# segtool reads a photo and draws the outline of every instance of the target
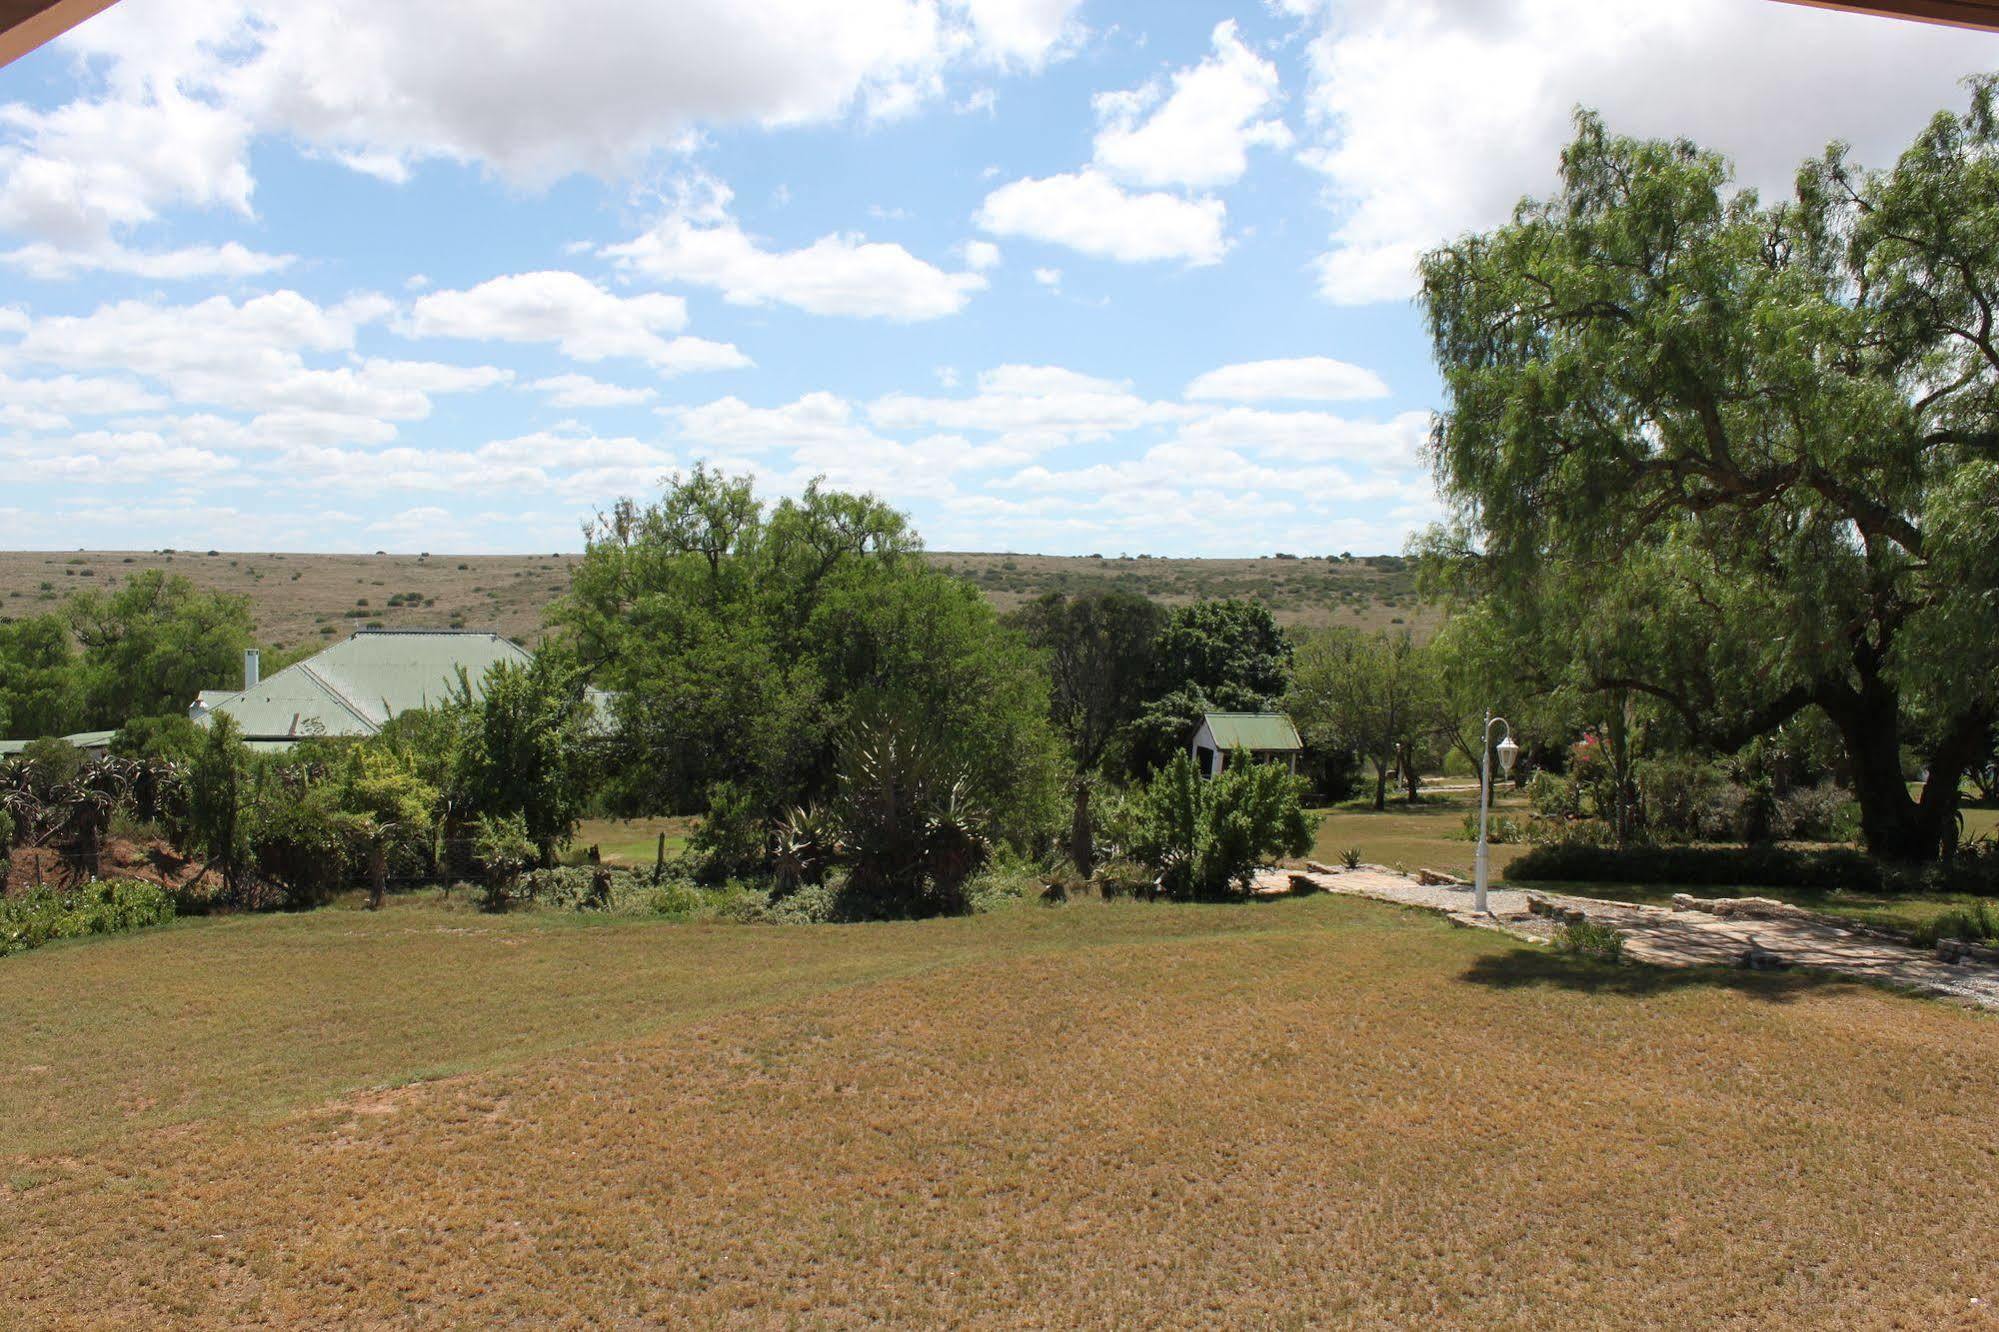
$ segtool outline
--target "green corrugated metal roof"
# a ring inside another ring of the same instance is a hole
[[[73,747],[87,749],[108,747],[116,732],[111,730],[71,733],[60,738]],[[0,740],[0,757],[10,756],[20,753],[33,740],[29,739]]]
[[[254,687],[211,703],[210,713],[231,715],[247,738],[286,739],[315,734],[351,736],[374,734],[389,718],[409,709],[437,706],[455,692],[459,669],[463,669],[477,698],[487,671],[501,660],[527,665],[529,653],[495,633],[435,630],[363,630],[311,658],[277,672]]]
[[[1303,749],[1302,743],[1291,720],[1285,713],[1206,713],[1203,719],[1221,750],[1241,748],[1253,751],[1278,751]]]

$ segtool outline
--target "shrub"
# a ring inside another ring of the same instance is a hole
[[[1032,865],[1018,862],[987,866],[966,882],[964,892],[968,909],[975,913],[989,912],[1011,906],[1023,900],[1041,886],[1041,876]]]
[[[832,923],[844,919],[840,886],[821,882],[801,884],[782,898],[774,898],[770,908],[770,918],[781,923],[800,924]]]
[[[167,922],[176,914],[173,901],[164,888],[138,880],[93,881],[72,892],[60,893],[42,887],[16,899],[0,901],[0,956],[34,949],[51,940],[130,931]]]
[[[1624,935],[1610,925],[1586,919],[1567,921],[1556,930],[1552,942],[1557,951],[1613,963],[1621,961],[1624,943]]]
[[[1218,900],[1246,893],[1255,867],[1262,859],[1281,854],[1302,855],[1312,847],[1314,823],[1302,810],[1302,781],[1280,766],[1250,762],[1246,754],[1236,753],[1222,772],[1209,780],[1198,777],[1190,756],[1182,750],[1153,779],[1138,798],[1131,853],[1160,872],[1162,886],[1170,897],[1199,900]]]
[[[1581,789],[1573,779],[1544,769],[1536,771],[1529,785],[1531,808],[1536,815],[1553,819],[1578,819],[1583,814]]]
[[[1549,819],[1535,816],[1529,819],[1526,830],[1526,840],[1537,844],[1572,847],[1607,848],[1615,846],[1615,829],[1604,820],[1579,818],[1573,819],[1561,818]]]
[[[1533,834],[1532,820],[1521,820],[1495,812],[1490,812],[1487,823],[1487,838],[1491,844],[1512,844],[1532,840]],[[1479,831],[1479,821],[1477,812],[1465,815],[1461,835],[1466,840],[1476,842]]]
[[[480,815],[474,824],[473,855],[481,875],[482,893],[481,904],[488,910],[505,910],[522,873],[539,861],[539,849],[529,835],[524,818],[519,812],[502,816]]]
[[[288,792],[255,802],[246,809],[249,850],[261,877],[278,887],[280,905],[301,910],[325,903],[345,882],[352,867],[350,852],[354,837],[353,820],[335,809],[325,787],[312,787],[294,796]]]
[[[641,899],[646,910],[657,915],[682,918],[694,915],[706,904],[708,895],[691,882],[683,879],[671,879],[651,887],[643,893]]]
[[[1777,837],[1793,840],[1832,842],[1855,841],[1859,835],[1857,806],[1848,793],[1830,780],[1815,785],[1795,788],[1777,803],[1775,830]]]
[[[1340,859],[1342,866],[1348,870],[1357,870],[1362,862],[1362,854],[1359,848],[1351,847],[1342,852]]]
[[[1130,859],[1118,858],[1099,864],[1094,880],[1102,897],[1107,900],[1125,896],[1136,897],[1148,895],[1153,892],[1157,879],[1156,872],[1149,867]]]
[[[1642,822],[1649,836],[1660,841],[1685,842],[1704,840],[1732,840],[1739,835],[1743,791],[1718,765],[1682,756],[1641,761],[1635,768]]]
[[[690,838],[690,849],[697,857],[697,880],[705,884],[715,884],[763,870],[768,861],[764,823],[752,793],[731,782],[715,782],[707,790],[707,811]]]

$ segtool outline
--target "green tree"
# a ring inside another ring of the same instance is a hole
[[[1286,689],[1292,652],[1291,644],[1264,603],[1249,599],[1207,599],[1173,609],[1153,648],[1153,695],[1198,689],[1219,710],[1253,711],[1265,708]]]
[[[1303,782],[1280,765],[1253,762],[1246,752],[1236,751],[1222,772],[1207,781],[1199,777],[1189,753],[1179,752],[1136,797],[1128,849],[1133,855],[1160,872],[1162,887],[1170,897],[1215,901],[1247,893],[1258,862],[1279,855],[1304,855],[1312,846],[1315,824],[1302,808]]]
[[[1049,724],[1046,679],[1033,652],[972,589],[914,557],[921,547],[902,516],[875,499],[808,486],[801,496],[765,507],[748,482],[701,469],[672,480],[652,505],[623,500],[590,528],[588,549],[557,619],[585,670],[617,699],[611,786],[618,807],[632,812],[697,811],[716,782],[748,795],[765,817],[791,805],[826,801],[834,789],[839,736],[860,720],[888,715],[906,718],[970,777],[997,826],[1017,840],[1032,840],[1054,818],[1060,751]]]
[[[0,624],[0,729],[9,735],[29,739],[61,735],[82,729],[87,715],[81,666],[66,617],[59,614],[46,614]]]
[[[248,599],[203,591],[183,577],[149,569],[137,574],[109,595],[91,589],[73,596],[67,609],[70,625],[84,652],[83,686],[85,725],[116,726],[129,717],[183,713],[199,691],[240,678],[242,652],[254,642]]]
[[[439,791],[387,750],[369,745],[352,749],[336,781],[336,804],[351,820],[351,835],[368,869],[370,881],[369,909],[379,909],[384,901],[389,873],[394,860],[419,855],[428,844],[441,798]]]
[[[249,823],[244,814],[251,787],[252,761],[233,719],[224,714],[212,717],[202,744],[188,766],[187,850],[204,857],[209,868],[220,868],[227,900],[240,902],[250,858]]]
[[[529,835],[541,849],[544,863],[553,863],[554,849],[570,839],[589,795],[585,747],[593,714],[577,667],[560,649],[544,648],[527,667],[501,661],[486,674],[480,699],[464,704],[465,718],[455,783],[473,814],[490,817],[520,814]]]
[[[1335,628],[1308,637],[1298,651],[1286,707],[1310,743],[1319,748],[1346,749],[1359,754],[1375,768],[1375,809],[1385,809],[1388,775],[1399,768],[1404,773],[1410,799],[1416,799],[1420,755],[1438,733],[1445,709],[1430,655],[1407,632],[1366,634],[1350,628]]]
[[[1167,615],[1158,604],[1138,594],[1113,590],[1070,596],[1051,591],[1013,614],[1010,621],[1045,658],[1049,677],[1052,720],[1067,742],[1073,771],[1069,853],[1079,872],[1088,878],[1095,865],[1094,829],[1090,806],[1094,776],[1119,728],[1134,721],[1143,705],[1156,645]]]
[[[1287,686],[1293,646],[1262,602],[1246,599],[1211,599],[1173,608],[1154,644],[1145,701],[1138,713],[1117,732],[1111,766],[1132,780],[1144,780],[1188,746],[1206,711],[1261,711],[1273,707]]]
[[[1449,400],[1433,440],[1436,479],[1455,510],[1456,530],[1431,541],[1432,554],[1461,554],[1502,618],[1532,628],[1546,653],[1565,656],[1579,688],[1636,693],[1668,708],[1694,743],[1724,753],[1814,707],[1841,731],[1870,849],[1892,857],[1932,858],[1954,843],[1959,784],[1999,714],[1999,577],[1990,515],[1999,507],[1999,159],[1991,80],[1979,81],[1967,115],[1939,115],[1890,170],[1860,171],[1836,148],[1801,171],[1797,199],[1773,206],[1728,188],[1728,164],[1688,143],[1621,139],[1583,113],[1554,198],[1523,202],[1511,224],[1440,249],[1423,261],[1424,301]],[[1921,752],[1930,776],[1918,797],[1904,783],[1903,746]]]

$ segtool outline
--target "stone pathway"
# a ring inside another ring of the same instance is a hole
[[[1946,964],[1930,952],[1813,918],[1746,919],[1717,917],[1706,912],[1534,892],[1557,909],[1577,910],[1624,933],[1626,955],[1634,960],[1664,966],[1736,966],[1753,947],[1790,966],[1845,975],[1999,1011],[1999,967],[1968,961]],[[1294,873],[1324,890],[1441,911],[1460,924],[1503,931],[1520,938],[1547,943],[1559,921],[1530,911],[1528,890],[1495,886],[1488,891],[1489,917],[1473,913],[1470,885],[1426,884],[1378,865],[1328,872],[1262,871],[1257,884],[1261,892],[1287,889]]]

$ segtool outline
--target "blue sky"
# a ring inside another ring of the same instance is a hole
[[[1589,103],[1630,133],[1685,134],[1732,154],[1745,184],[1781,191],[1800,160],[1835,136],[1882,163],[1978,69],[1999,69],[1999,39],[1753,0],[1288,0],[1234,4],[1044,0],[702,0],[477,0],[437,7],[389,0],[127,0],[0,74],[0,546],[483,551],[575,549],[589,512],[704,458],[782,494],[817,474],[908,508],[933,548],[1204,555],[1391,551],[1439,512],[1418,451],[1439,396],[1412,290],[1414,256],[1548,187],[1572,107]]]

